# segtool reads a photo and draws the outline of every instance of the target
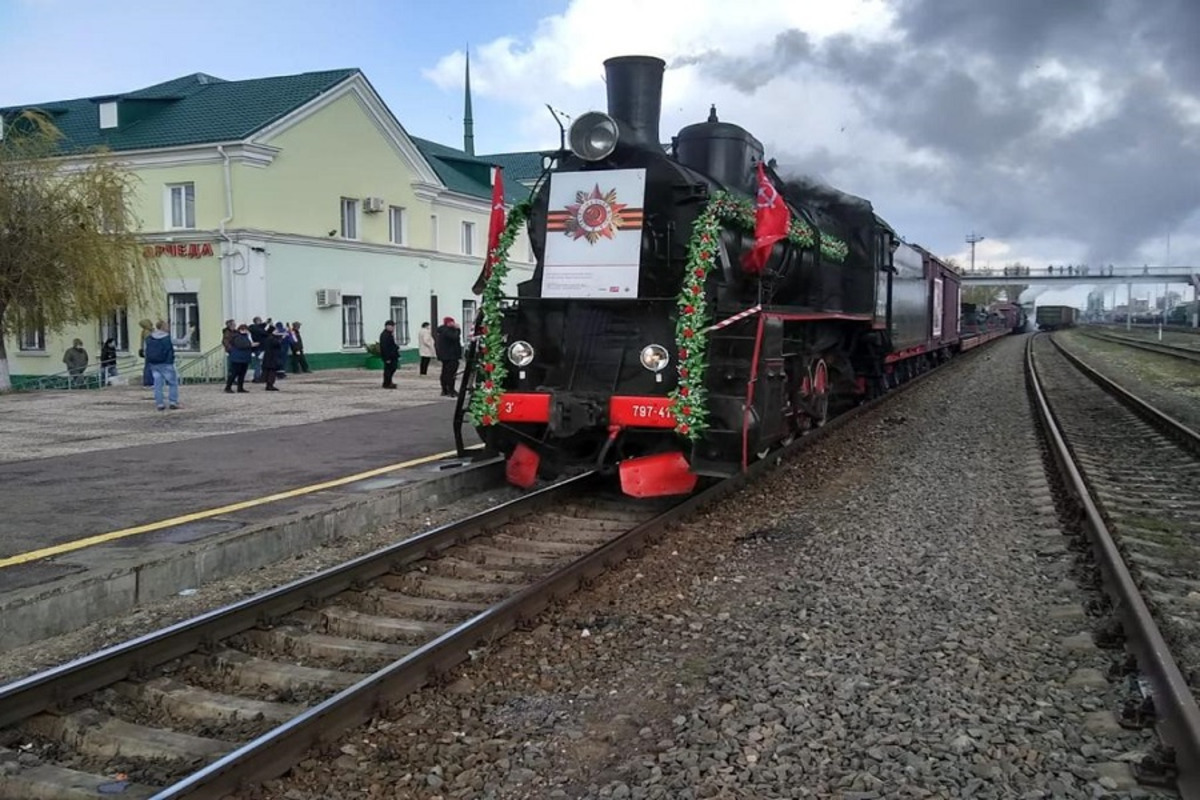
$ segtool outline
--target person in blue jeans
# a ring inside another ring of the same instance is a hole
[[[171,409],[179,409],[179,383],[175,365],[175,351],[165,322],[159,319],[154,331],[146,340],[144,347],[146,362],[150,369],[153,379],[155,404],[158,411],[163,411],[168,407],[164,404],[163,389],[164,383],[168,388],[167,401]]]

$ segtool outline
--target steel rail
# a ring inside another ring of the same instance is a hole
[[[1177,788],[1185,799],[1200,798],[1200,708],[1120,553],[1113,536],[1095,502],[1057,422],[1057,416],[1046,398],[1037,375],[1037,367],[1033,347],[1035,336],[1027,342],[1025,365],[1026,383],[1035,412],[1042,425],[1046,440],[1068,490],[1079,507],[1097,559],[1108,585],[1115,596],[1114,608],[1121,617],[1124,630],[1143,673],[1149,676],[1158,717],[1158,730],[1163,741],[1175,751],[1175,765],[1179,771]]]
[[[1084,330],[1084,335],[1097,340],[1120,344],[1133,348],[1169,356],[1184,360],[1200,363],[1200,350],[1152,342],[1108,334],[1107,332],[1097,332]]]
[[[54,668],[0,686],[0,727],[11,725],[40,712],[65,704],[74,698],[125,679],[141,675],[159,665],[338,594],[409,563],[417,561],[470,538],[473,534],[551,504],[589,479],[593,473],[586,473],[366,554],[326,570],[83,657]]]
[[[1180,421],[1141,399],[1095,369],[1060,344],[1056,337],[1051,336],[1050,341],[1061,354],[1087,377],[1145,421],[1195,455],[1200,456],[1200,433]]]

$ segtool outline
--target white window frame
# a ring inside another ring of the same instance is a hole
[[[181,182],[166,185],[164,195],[164,227],[168,230],[192,230],[196,229],[195,206],[195,186],[193,182]],[[177,192],[180,197],[179,217],[175,215],[176,210],[175,199]]]
[[[167,295],[168,330],[176,352],[200,352],[200,321],[199,292],[172,292]],[[189,331],[194,326],[194,334],[189,336]]]
[[[461,316],[461,325],[462,335],[469,340],[474,333],[475,320],[478,312],[478,306],[477,301],[470,299],[466,299],[462,301]]]
[[[126,308],[122,307],[114,310],[99,321],[98,341],[102,344],[110,337],[116,339],[117,351],[126,353],[130,352],[130,347],[128,319],[128,313]]]
[[[396,324],[396,337],[398,346],[406,346],[410,344],[408,304],[407,297],[393,296],[390,300],[390,319]]]
[[[349,240],[358,240],[360,227],[360,202],[357,198],[341,197],[340,202],[340,232],[341,238]]]
[[[475,251],[475,235],[476,223],[469,221],[463,221],[461,224],[461,252],[465,255],[474,255]]]
[[[46,332],[45,327],[40,320],[40,314],[33,314],[31,321],[19,320],[16,329],[19,352],[46,352]]]
[[[365,348],[363,320],[363,304],[361,295],[342,295],[342,348],[348,350],[357,350]]]
[[[388,214],[389,224],[389,242],[396,245],[405,245],[408,240],[407,224],[408,224],[406,208],[398,206],[390,206]]]

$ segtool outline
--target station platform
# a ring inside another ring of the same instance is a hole
[[[209,540],[236,541],[248,531],[275,531],[282,520],[309,520],[309,530],[291,544],[330,534],[320,517],[332,508],[368,524],[374,517],[361,511],[366,496],[431,482],[470,465],[455,453],[452,421],[455,401],[441,397],[437,376],[420,376],[411,368],[396,374],[397,390],[381,389],[381,373],[338,369],[279,380],[279,392],[265,392],[263,384],[247,384],[247,394],[225,394],[221,385],[181,386],[180,410],[156,411],[149,388],[135,387],[0,396],[0,609],[7,613],[50,591],[68,592],[100,576],[129,575],[134,582],[132,602],[210,577],[198,555]],[[55,628],[52,603],[33,620],[12,616],[0,627],[0,650],[34,635],[14,627],[26,623],[48,634]],[[149,566],[168,563],[171,554],[187,556],[188,565],[170,561],[174,577],[161,587],[151,587]],[[257,537],[267,559],[278,548],[276,531],[270,544]],[[474,431],[464,427],[467,447],[480,445]],[[391,498],[376,512],[386,516],[400,501]],[[227,548],[223,560],[246,557],[243,550]],[[99,598],[105,591],[99,583],[89,590]],[[81,594],[71,605],[94,601]],[[72,578],[56,590],[51,584]],[[237,567],[227,563],[218,572]]]

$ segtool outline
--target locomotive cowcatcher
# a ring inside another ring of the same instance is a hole
[[[459,421],[476,392],[496,394],[472,420],[488,448],[506,455],[508,480],[522,487],[575,467],[615,469],[627,495],[652,496],[691,492],[700,476],[730,476],[838,411],[948,357],[957,342],[958,276],[936,260],[902,242],[866,201],[814,183],[778,178],[754,135],[711,112],[707,121],[685,127],[663,147],[659,127],[664,61],[642,55],[606,60],[608,110],[578,116],[567,133],[568,144],[542,176],[527,209],[527,224],[537,268],[512,297],[492,297],[501,326],[500,347],[471,349],[458,408]],[[755,206],[783,198],[792,225],[755,266],[745,256],[755,248]],[[906,272],[893,266],[895,252],[907,255]]]

